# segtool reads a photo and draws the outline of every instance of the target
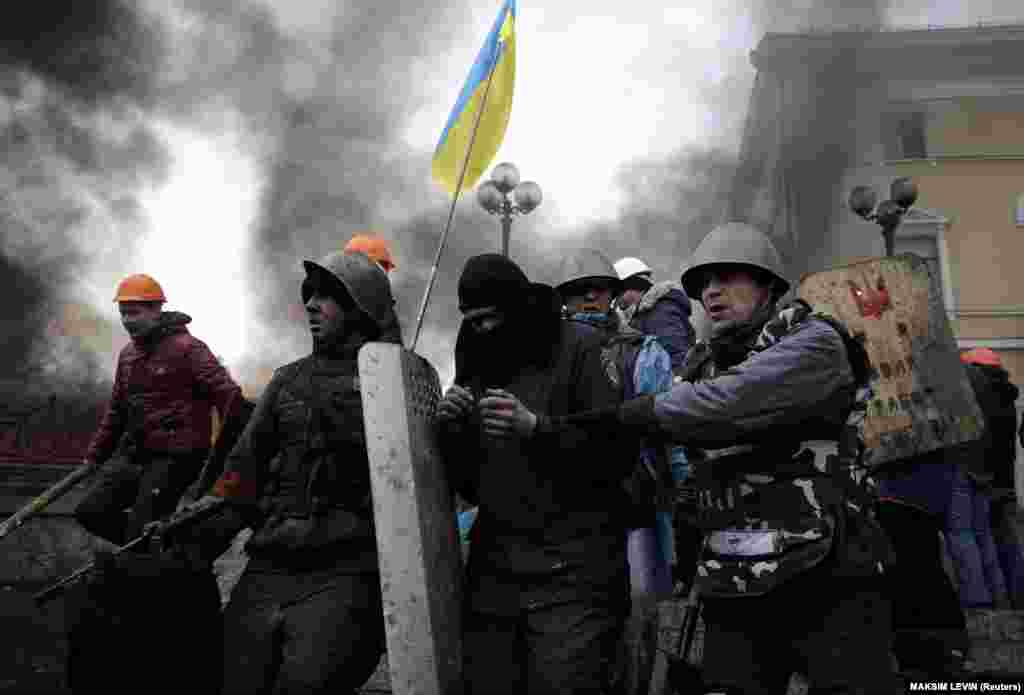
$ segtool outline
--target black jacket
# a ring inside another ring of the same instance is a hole
[[[968,468],[975,477],[984,480],[990,480],[996,487],[1014,489],[1014,466],[1016,454],[1016,443],[1017,417],[1015,403],[1020,390],[1010,381],[1006,369],[989,365],[967,364],[965,367],[976,398],[985,418],[986,430],[981,439],[968,445],[964,453]]]
[[[367,454],[355,352],[347,358],[337,359],[309,356],[276,370],[238,442],[228,457],[224,472],[214,488],[214,493],[234,500],[253,510],[254,534],[246,546],[251,565],[299,569],[330,568],[353,572],[377,571],[378,565]]]
[[[442,452],[452,479],[462,496],[480,505],[469,558],[469,590],[474,608],[489,612],[517,612],[521,608],[593,593],[627,595],[626,546],[628,501],[622,483],[635,464],[639,443],[610,433],[595,436],[575,427],[553,433],[535,434],[531,439],[494,440],[483,435],[477,416],[445,427],[440,431]],[[561,321],[553,330],[549,359],[542,363],[529,363],[502,384],[536,414],[561,415],[615,405],[621,398],[602,368],[599,351],[601,335]],[[480,395],[483,387],[480,379],[463,373],[461,385]]]

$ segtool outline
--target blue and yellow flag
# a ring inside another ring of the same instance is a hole
[[[506,0],[473,65],[442,133],[433,157],[432,170],[433,178],[451,194],[455,194],[464,162],[467,170],[462,185],[463,189],[472,187],[492,161],[503,140],[511,110],[515,69],[515,40],[516,0]],[[471,145],[472,149],[467,162],[467,153]]]

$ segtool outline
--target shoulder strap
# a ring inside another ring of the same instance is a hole
[[[822,313],[814,313],[814,317],[827,323],[840,335],[846,348],[849,361],[858,387],[866,386],[870,380],[871,368],[870,359],[863,344],[863,338],[854,337],[838,319]]]

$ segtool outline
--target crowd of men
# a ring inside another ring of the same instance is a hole
[[[711,229],[676,280],[657,282],[641,258],[611,259],[588,248],[563,260],[556,285],[533,282],[513,260],[495,253],[469,258],[458,279],[461,322],[455,346],[455,377],[436,409],[437,438],[454,492],[475,509],[465,570],[463,626],[464,684],[466,693],[646,693],[655,646],[656,603],[694,585],[701,598],[705,631],[700,693],[784,693],[793,672],[804,674],[812,693],[901,693],[892,650],[903,667],[947,669],[964,650],[963,608],[1018,603],[1019,547],[992,543],[988,488],[1008,470],[1017,421],[1004,419],[1017,392],[988,352],[964,357],[986,367],[971,378],[993,425],[976,449],[937,461],[911,461],[879,484],[880,498],[856,483],[843,463],[857,460],[847,435],[871,369],[863,348],[839,322],[799,300],[783,303],[791,282],[770,239],[749,225],[734,222]],[[188,316],[161,310],[166,298],[155,280],[141,274],[124,279],[114,296],[132,341],[119,356],[112,398],[87,459],[103,470],[76,515],[86,530],[121,544],[186,499],[227,500],[219,515],[189,530],[161,562],[195,579],[163,587],[169,604],[175,591],[210,592],[213,562],[244,527],[253,532],[245,547],[249,562],[219,620],[203,629],[211,673],[188,681],[191,690],[224,694],[354,692],[370,677],[385,650],[381,588],[356,354],[368,341],[402,342],[388,275],[395,263],[380,238],[361,236],[317,262],[306,261],[301,294],[313,340],[312,354],[277,369],[254,408],[205,344],[187,332]],[[140,558],[100,555],[92,600],[110,578],[146,564]],[[942,572],[937,530],[944,529],[961,577],[959,595]],[[690,302],[700,302],[711,326],[707,339],[696,341]],[[79,667],[78,689],[84,692],[112,674]],[[211,452],[210,407],[217,409],[224,426]],[[894,642],[904,630],[917,635],[934,627],[935,640]],[[928,604],[913,608],[904,595],[926,596]]]

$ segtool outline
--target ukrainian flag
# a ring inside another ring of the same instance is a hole
[[[516,0],[506,0],[473,65],[442,133],[433,157],[432,170],[433,178],[451,194],[455,195],[464,163],[466,168],[462,188],[472,187],[481,176],[496,154],[503,140],[511,110],[515,68],[515,38]],[[470,146],[472,151],[467,160]]]

